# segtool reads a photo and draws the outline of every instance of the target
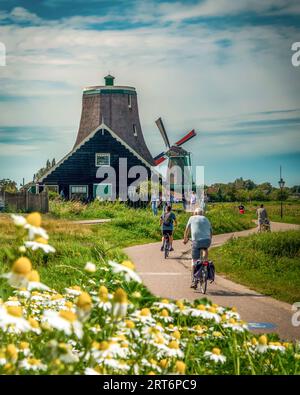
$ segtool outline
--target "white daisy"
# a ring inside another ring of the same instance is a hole
[[[142,283],[141,279],[138,275],[134,270],[134,265],[129,261],[125,261],[121,264],[111,261],[108,262],[111,267],[112,267],[112,271],[116,274],[120,273],[124,275],[126,281],[130,281],[133,280],[139,283]]]
[[[12,213],[11,218],[12,218],[15,225],[17,226],[24,227],[27,223],[27,219],[22,216],[17,215],[13,214]]]
[[[40,243],[36,241],[28,241],[24,243],[25,247],[30,249],[33,251],[35,251],[39,249],[43,250],[46,254],[49,253],[54,253],[56,252],[55,248],[48,244],[42,243]]]
[[[96,272],[97,269],[95,264],[91,262],[87,262],[84,268],[84,270],[91,273]]]
[[[42,321],[48,323],[52,327],[58,330],[62,331],[67,335],[71,335],[74,333],[78,338],[82,338],[83,334],[82,325],[78,320],[76,314],[70,311],[61,310],[60,312],[50,311],[52,310],[46,310],[42,318]]]
[[[222,364],[226,362],[226,358],[225,356],[221,354],[221,350],[217,348],[215,348],[211,351],[213,352],[207,351],[204,353],[204,357],[216,363],[222,363]]]
[[[25,224],[24,228],[28,230],[28,234],[29,240],[33,241],[38,235],[44,239],[48,240],[49,238],[48,234],[47,234],[46,230],[41,227],[38,227],[28,224],[29,223]]]
[[[26,332],[32,329],[31,328],[31,327],[27,320],[22,316],[22,308],[18,306],[7,306],[5,309],[5,306],[0,306],[0,328],[5,331],[7,331],[13,333],[19,333]]]
[[[23,359],[19,364],[19,367],[26,370],[38,371],[42,371],[47,370],[47,365],[43,364],[40,360],[33,358],[25,358],[27,359]]]

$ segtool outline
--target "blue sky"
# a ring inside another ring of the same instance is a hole
[[[192,128],[198,132],[198,136],[185,146],[192,152],[193,163],[205,166],[205,183],[225,182],[241,177],[253,179],[257,182],[270,181],[275,185],[278,181],[279,165],[283,165],[284,177],[289,185],[300,184],[299,172],[300,158],[299,136],[300,128],[300,67],[292,67],[292,42],[300,41],[300,2],[296,0],[202,0],[178,1],[138,0],[44,0],[38,1],[0,0],[0,41],[6,45],[7,65],[0,68],[0,178],[8,177],[20,182],[24,176],[27,182],[47,159],[54,157],[58,160],[73,147],[80,119],[82,87],[102,83],[104,75],[109,71],[116,77],[116,84],[136,86],[138,92],[141,122],[147,143],[154,156],[161,152],[163,143],[154,121],[159,115],[163,118],[171,141],[175,141]]]

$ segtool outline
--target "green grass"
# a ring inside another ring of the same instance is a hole
[[[154,216],[149,208],[135,209],[118,202],[112,203],[94,201],[88,205],[84,205],[78,202],[69,202],[51,201],[50,206],[50,218],[77,220],[84,219],[110,218],[112,222],[93,227],[96,233],[100,236],[109,241],[117,244],[123,247],[130,245],[158,241],[161,236],[159,221],[159,216]],[[214,234],[217,234],[242,230],[255,226],[252,221],[251,215],[241,216],[233,206],[221,205],[215,206],[209,206],[207,215],[212,224]],[[174,238],[178,239],[182,238],[186,224],[191,214],[183,211],[178,204],[174,210],[177,217],[178,225],[175,231]]]
[[[236,239],[230,241],[223,246],[211,250],[210,256],[215,262],[217,272],[225,274],[228,278],[245,285],[251,288],[280,300],[292,303],[300,300],[300,231],[287,231],[289,232],[268,233],[252,235],[246,238]]]

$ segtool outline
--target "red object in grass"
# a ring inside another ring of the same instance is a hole
[[[245,210],[243,209],[241,209],[239,210],[240,214],[244,214],[245,212]]]

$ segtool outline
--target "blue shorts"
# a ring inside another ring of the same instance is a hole
[[[199,239],[201,240],[196,240],[192,241],[192,259],[195,260],[196,260],[200,259],[200,250],[203,249],[207,249],[210,247],[211,243],[211,239]]]

